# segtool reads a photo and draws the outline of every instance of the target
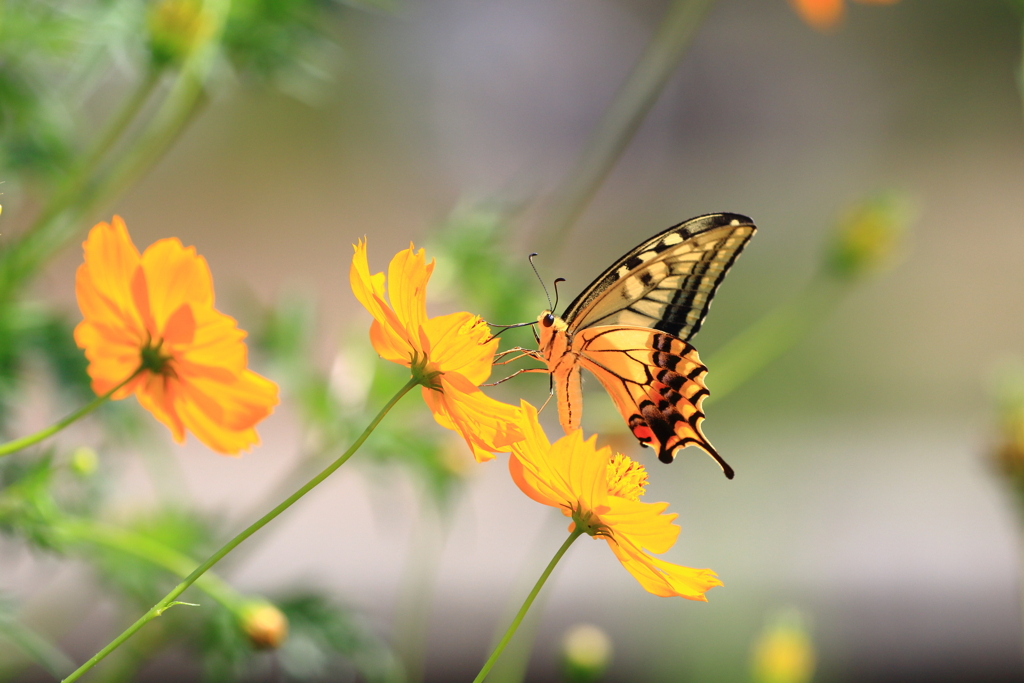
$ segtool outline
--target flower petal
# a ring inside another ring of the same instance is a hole
[[[813,27],[820,30],[827,30],[832,28],[842,20],[845,8],[843,0],[789,0],[793,8],[804,21]]]
[[[494,356],[499,344],[498,339],[493,338],[489,327],[480,317],[466,312],[460,312],[428,319],[423,327],[430,345],[430,360],[443,372],[457,372],[478,387],[490,376]]]
[[[194,246],[184,247],[178,238],[160,239],[148,247],[142,255],[141,264],[145,274],[149,295],[149,306],[160,337],[165,334],[165,327],[171,316],[184,304],[189,304],[196,309],[214,307],[214,292],[212,275],[205,258],[197,254]]]
[[[384,286],[385,278],[383,273],[370,275],[366,251],[365,238],[354,245],[354,253],[350,271],[350,285],[355,296],[376,321],[371,328],[371,340],[375,349],[381,357],[393,362],[408,365],[416,351],[420,350],[418,342],[410,336],[404,325],[395,313],[384,301]]]
[[[491,398],[458,373],[446,373],[440,376],[441,390],[423,388],[423,396],[435,419],[441,426],[458,432],[466,441],[478,462],[494,459],[493,451],[507,451],[509,446],[523,438],[518,425],[520,409]]]
[[[186,428],[211,449],[224,454],[235,455],[260,443],[254,426],[270,414],[279,401],[277,384],[247,369],[235,382],[223,382],[206,378],[193,378],[179,383],[180,389],[175,405],[176,410]]]
[[[613,552],[627,570],[634,576],[644,589],[653,594],[663,597],[681,597],[692,600],[706,601],[705,593],[713,587],[723,585],[714,572],[709,569],[695,569],[673,564],[650,556],[634,545],[624,539],[606,539]]]
[[[111,224],[99,223],[93,227],[83,245],[84,262],[76,271],[76,298],[85,318],[91,322],[126,331],[127,335],[140,340],[144,338],[144,329],[134,304],[130,286],[131,280],[139,264],[139,253],[132,242],[120,217],[115,216]]]

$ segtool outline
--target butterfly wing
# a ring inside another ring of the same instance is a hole
[[[716,290],[734,261],[757,229],[750,218],[736,214],[711,214],[688,220],[653,237],[626,254],[602,274],[570,304],[563,315],[570,336],[580,330],[595,326],[623,325],[649,328],[665,332],[687,341],[700,329]]]
[[[707,369],[701,362],[693,346],[669,334],[646,328],[627,326],[597,326],[583,329],[574,337],[571,349],[576,355],[578,365],[593,373],[608,392],[633,433],[643,443],[656,447],[660,461],[672,462],[678,449],[695,444],[717,461],[728,478],[733,478],[734,471],[718,454],[702,433],[701,424],[705,417],[701,404],[708,393],[704,380]],[[578,415],[581,408],[581,398],[577,389],[575,405],[569,404],[565,409]],[[563,398],[560,392],[558,399],[561,417]]]

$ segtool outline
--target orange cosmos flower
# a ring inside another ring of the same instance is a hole
[[[844,0],[789,0],[792,6],[802,19],[815,28],[822,30],[827,30],[832,28],[840,22],[845,12],[845,5]],[[864,4],[893,4],[899,0],[857,0]]]
[[[677,514],[663,514],[669,503],[645,503],[638,501],[648,480],[644,467],[621,454],[613,454],[609,447],[595,448],[596,436],[585,441],[579,429],[551,444],[547,439],[537,419],[537,410],[523,400],[521,425],[525,438],[512,446],[509,467],[512,477],[521,490],[537,502],[558,508],[573,521],[569,528],[570,532],[580,527],[587,534],[605,539],[618,559],[648,592],[664,597],[677,596],[706,602],[705,592],[721,583],[712,570],[682,567],[651,556],[646,551],[658,554],[668,551],[674,544],[680,529],[672,523]]]
[[[385,273],[369,274],[365,240],[360,240],[354,247],[354,255],[350,271],[350,283],[356,297],[374,318],[370,333],[372,345],[382,358],[408,367],[423,386],[423,396],[435,419],[441,426],[458,432],[466,441],[478,462],[493,459],[493,451],[507,450],[509,445],[522,437],[517,426],[519,409],[488,397],[477,387],[489,377],[498,340],[493,339],[486,322],[466,311],[428,319],[425,306],[426,286],[434,267],[434,261],[426,263],[423,249],[415,252],[413,246],[398,253],[391,261],[387,277],[389,304],[384,299]]]
[[[85,350],[93,390],[102,396],[132,378],[110,397],[116,401],[134,393],[142,406],[168,427],[177,443],[184,441],[186,429],[214,451],[234,455],[260,442],[254,427],[279,403],[277,384],[247,369],[246,333],[238,328],[234,319],[214,309],[213,280],[206,260],[176,238],[158,240],[139,255],[121,218],[115,215],[111,224],[97,223],[83,244],[85,261],[76,274],[76,297],[84,318],[74,331],[76,343]]]

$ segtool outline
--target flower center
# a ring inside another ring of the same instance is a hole
[[[607,473],[608,487],[609,494],[637,502],[644,493],[644,488],[648,481],[648,474],[643,466],[624,455],[617,453],[611,458]]]
[[[140,369],[161,375],[173,374],[173,370],[170,366],[169,362],[172,358],[172,356],[161,351],[162,340],[158,341],[154,344],[152,340],[141,349],[140,356]]]

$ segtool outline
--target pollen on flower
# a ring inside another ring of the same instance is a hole
[[[648,475],[645,468],[641,464],[622,454],[616,452],[612,457],[607,471],[608,487],[609,494],[630,500],[636,501],[645,493],[644,488],[648,481]]]

